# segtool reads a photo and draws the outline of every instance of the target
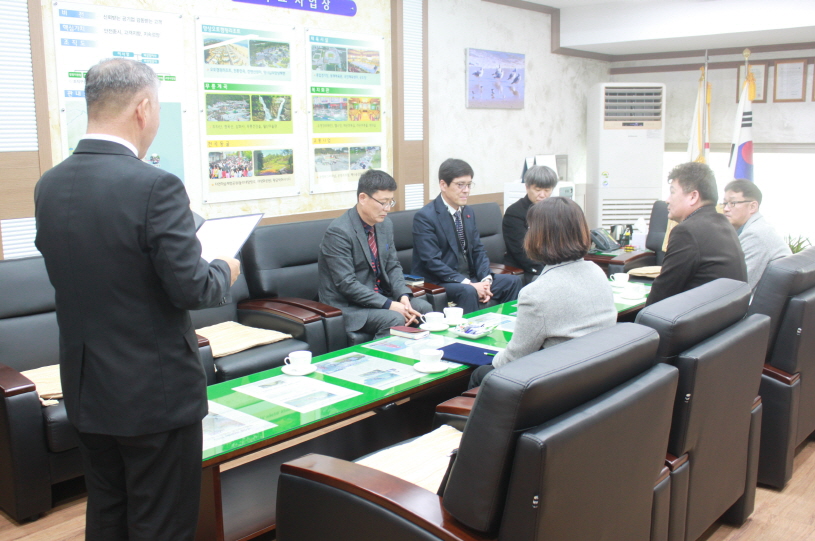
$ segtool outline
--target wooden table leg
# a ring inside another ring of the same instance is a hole
[[[195,541],[224,541],[224,535],[220,473],[219,465],[203,468],[201,489],[198,524]]]

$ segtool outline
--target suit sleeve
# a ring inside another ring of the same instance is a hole
[[[367,308],[382,308],[388,298],[374,291],[372,287],[368,287],[358,281],[356,276],[353,253],[353,239],[336,228],[329,228],[324,237],[321,247],[321,252],[324,263],[329,272],[331,281],[338,291],[351,303]]]
[[[422,212],[418,212],[414,217],[413,228],[414,253],[418,254],[424,265],[433,275],[432,279],[437,279],[441,282],[461,282],[467,278],[445,263],[442,259],[442,251],[439,245],[432,219]]]
[[[527,273],[536,273],[536,270],[540,265],[528,258],[523,247],[524,240],[527,230],[524,217],[515,212],[515,209],[510,208],[505,214],[502,221],[502,229],[506,250],[514,261]]]
[[[694,238],[686,228],[677,227],[672,230],[667,251],[664,258],[660,274],[654,282],[646,304],[649,305],[684,291],[687,283],[697,272],[700,262],[700,250]]]
[[[229,292],[230,284],[230,271],[227,262],[216,260],[208,264],[201,256],[201,245],[195,234],[194,221],[186,191],[180,179],[170,174],[161,174],[155,181],[148,200],[146,223],[147,244],[154,267],[165,290],[174,306],[190,310],[215,306],[224,301]]]

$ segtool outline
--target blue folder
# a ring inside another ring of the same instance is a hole
[[[472,366],[490,365],[494,357],[498,352],[494,350],[460,343],[454,343],[440,348],[444,353],[443,360],[466,364]]]

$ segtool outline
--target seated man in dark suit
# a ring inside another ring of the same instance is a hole
[[[706,164],[691,162],[676,166],[669,174],[670,194],[667,200],[669,218],[680,223],[671,232],[660,275],[655,279],[646,304],[651,304],[676,294],[696,287],[719,278],[729,278],[747,282],[747,273],[743,252],[734,228],[723,215],[716,211],[717,188],[713,173]]]
[[[394,196],[397,186],[393,177],[382,171],[370,169],[361,176],[358,183],[357,204],[331,223],[323,239],[318,260],[320,302],[341,308],[347,332],[361,331],[379,338],[389,335],[389,327],[415,323],[421,314],[431,311],[432,307],[424,299],[413,298],[411,290],[405,283],[402,269],[397,257],[393,236],[393,224],[386,216],[395,203]]]
[[[474,173],[470,165],[460,159],[448,159],[443,162],[439,170],[440,195],[421,209],[414,217],[413,228],[414,246],[412,264],[412,273],[424,277],[427,281],[443,285],[447,291],[448,298],[467,313],[477,310],[479,302],[486,303],[492,298],[501,303],[517,299],[518,293],[522,285],[520,277],[509,275],[491,275],[489,261],[479,235],[473,210],[465,206],[472,186]]]
[[[502,223],[503,238],[506,246],[505,263],[520,268],[524,271],[524,283],[529,283],[537,277],[543,265],[530,259],[524,250],[524,240],[528,229],[527,214],[531,206],[550,197],[558,181],[557,173],[547,166],[533,166],[524,174],[524,183],[527,195],[521,198],[506,209]]]

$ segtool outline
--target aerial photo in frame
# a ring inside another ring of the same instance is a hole
[[[466,50],[467,90],[466,104],[468,108],[495,108],[522,109],[524,105],[525,71],[525,54],[510,53],[470,48]]]

